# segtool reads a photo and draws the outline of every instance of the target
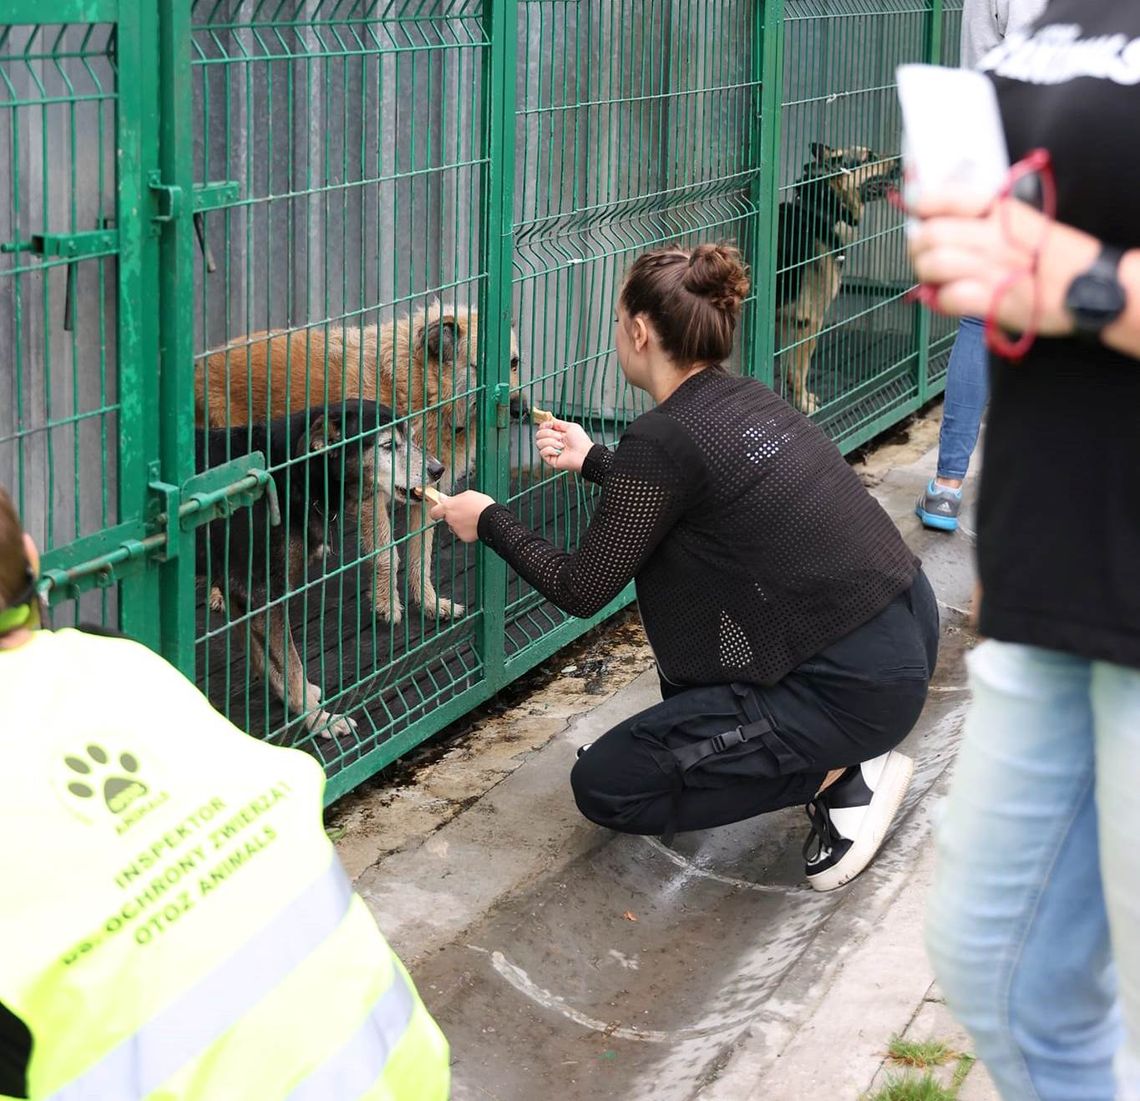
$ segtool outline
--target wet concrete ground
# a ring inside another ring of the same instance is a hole
[[[424,829],[358,875],[357,884],[395,946],[410,964],[418,987],[452,1044],[455,1098],[513,1101],[695,1098],[717,1075],[741,1039],[770,1048],[772,1060],[817,1003],[838,961],[887,914],[929,838],[932,812],[953,756],[966,705],[962,654],[972,640],[962,614],[971,589],[970,540],[924,533],[910,515],[915,494],[930,471],[920,463],[870,472],[868,479],[921,558],[943,604],[944,628],[939,668],[924,716],[902,748],[916,759],[916,776],[895,828],[874,865],[851,886],[829,895],[816,894],[802,882],[801,846],[807,830],[802,810],[788,810],[717,830],[679,836],[669,849],[656,840],[612,834],[584,822],[574,808],[566,780],[575,747],[656,698],[652,672],[620,686],[597,705],[583,694],[547,719],[541,690],[510,717],[519,738],[506,765],[501,743],[469,741],[432,766],[425,778],[445,826]],[[365,850],[356,827],[364,816],[377,842],[402,819],[398,796],[366,816],[372,793],[345,812],[347,850],[361,868]],[[459,800],[452,794],[464,769],[479,770],[484,753],[493,758],[482,779],[484,794]]]
[[[596,831],[593,845],[497,905],[452,942],[419,964],[415,974],[455,1051],[455,1097],[526,1101],[546,1097],[564,1099],[679,1099],[692,1097],[744,1031],[765,1020],[784,1025],[796,996],[784,984],[801,988],[826,965],[817,943],[824,931],[871,922],[889,904],[915,846],[927,837],[926,797],[950,761],[964,703],[959,655],[949,652],[922,724],[903,747],[919,762],[916,779],[887,853],[852,889],[821,895],[803,884],[800,848],[807,828],[802,810],[789,810],[717,830],[680,836],[669,849],[658,841]]]

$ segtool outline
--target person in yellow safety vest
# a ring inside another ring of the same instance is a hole
[[[0,809],[6,843],[0,849],[0,939],[7,947],[0,960],[0,1096],[61,1101],[274,1101],[287,1098],[320,1101],[445,1101],[449,1091],[448,1045],[360,897],[355,894],[320,823],[324,772],[309,755],[261,743],[234,728],[174,667],[130,640],[38,628],[37,554],[7,494],[0,488],[0,771],[8,784]]]

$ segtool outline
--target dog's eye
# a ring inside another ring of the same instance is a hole
[[[518,355],[513,355],[510,360],[510,366],[512,370],[517,370],[520,363],[520,359]]]

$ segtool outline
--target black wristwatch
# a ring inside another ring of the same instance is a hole
[[[1094,339],[1123,313],[1126,305],[1126,293],[1118,278],[1118,269],[1123,255],[1123,251],[1105,244],[1091,267],[1074,279],[1067,290],[1064,305],[1073,318],[1077,335]]]

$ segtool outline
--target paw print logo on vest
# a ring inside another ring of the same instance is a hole
[[[68,791],[78,799],[88,800],[100,795],[111,814],[120,815],[149,790],[146,784],[135,777],[140,767],[137,757],[128,752],[121,752],[115,761],[102,746],[89,744],[82,755],[67,755],[63,761],[75,776],[67,785]]]

